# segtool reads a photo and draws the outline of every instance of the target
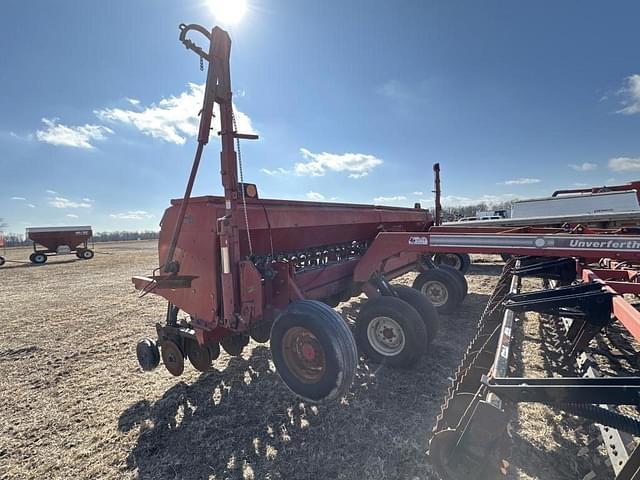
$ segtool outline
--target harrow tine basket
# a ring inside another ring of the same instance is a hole
[[[514,264],[514,259],[506,265],[487,307],[478,324],[478,333],[471,343],[457,371],[433,430],[428,454],[442,479],[488,479],[505,477],[509,467],[510,445],[508,430],[511,411],[517,403],[539,402],[598,424],[617,480],[632,480],[640,476],[640,448],[628,453],[623,437],[629,435],[640,436],[640,418],[619,412],[616,407],[621,405],[640,406],[640,376],[603,377],[594,362],[589,360],[589,343],[608,327],[619,322],[636,340],[640,340],[640,313],[619,294],[626,292],[640,293],[640,284],[636,283],[637,271],[630,269],[601,268],[593,270],[574,259],[543,262],[535,258],[523,257]],[[521,323],[517,317],[525,312],[538,312],[541,323],[557,320],[564,343],[564,363],[575,367],[580,375],[548,378],[509,377],[515,334]],[[543,278],[548,288],[531,292],[522,293],[522,279],[528,275]],[[558,276],[558,266],[572,264],[574,279],[579,278],[580,282],[572,283],[563,267],[563,274]],[[601,277],[617,279],[613,286]]]

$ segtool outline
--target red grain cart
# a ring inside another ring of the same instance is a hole
[[[29,239],[33,241],[33,247],[34,251],[29,258],[32,263],[37,264],[44,264],[47,260],[48,256],[53,255],[75,254],[80,259],[87,260],[93,258],[94,252],[89,248],[88,243],[92,236],[92,230],[91,226],[65,226],[63,227],[31,227],[26,229],[26,234]]]

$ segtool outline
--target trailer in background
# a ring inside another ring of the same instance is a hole
[[[26,229],[26,234],[29,239],[33,241],[33,247],[34,251],[29,258],[32,263],[37,264],[44,264],[47,260],[48,256],[55,255],[75,254],[80,259],[87,260],[93,258],[94,254],[93,250],[89,248],[88,243],[93,234],[91,226],[65,226],[63,227],[32,227]]]

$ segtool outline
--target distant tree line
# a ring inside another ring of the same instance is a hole
[[[452,221],[464,217],[474,217],[478,211],[490,211],[503,210],[510,211],[514,200],[509,200],[511,201],[498,202],[494,204],[492,203],[482,202],[477,204],[464,206],[442,206],[444,221]]]
[[[97,243],[100,242],[127,241],[148,240],[158,239],[159,235],[159,231],[115,231],[111,232],[94,232],[93,241]],[[7,247],[32,245],[30,244],[32,243],[24,234],[8,233],[4,235],[5,244]],[[0,224],[2,223],[0,218]]]

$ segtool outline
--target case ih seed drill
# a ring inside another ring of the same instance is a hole
[[[450,234],[445,228],[429,230],[433,220],[427,211],[418,209],[260,199],[254,185],[243,182],[241,162],[236,153],[239,140],[257,138],[235,131],[229,70],[230,40],[227,32],[217,27],[209,31],[198,25],[181,25],[180,41],[209,64],[196,153],[184,198],[172,201],[161,222],[158,267],[152,276],[132,278],[136,288],[144,295],[151,292],[169,300],[165,323],[156,325],[158,340],[144,339],[138,343],[137,356],[143,370],[153,370],[161,360],[173,375],[181,375],[187,357],[196,369],[206,372],[223,347],[231,355],[239,355],[251,336],[257,341],[270,341],[274,364],[283,381],[295,393],[314,402],[338,398],[350,388],[357,361],[356,343],[360,351],[374,361],[402,367],[413,365],[428,347],[438,328],[437,310],[451,312],[466,294],[466,281],[458,271],[445,267],[437,269],[430,259],[433,253],[502,253],[566,256],[585,251],[591,259],[608,256],[613,250],[607,242],[615,237],[609,233],[556,230]],[[224,197],[189,198],[203,151],[208,141],[215,102],[220,106],[221,170]],[[354,335],[332,306],[364,291],[368,298],[357,317]],[[390,285],[390,280],[411,270],[420,271],[413,288]],[[198,32],[209,40],[209,48],[205,51],[187,37],[190,32]],[[571,243],[577,240],[590,243],[582,250]],[[640,243],[640,236],[629,236],[628,240]],[[178,318],[182,310],[189,318]]]
[[[47,260],[48,256],[53,255],[74,254],[80,259],[87,260],[93,258],[94,252],[88,248],[88,242],[92,235],[92,228],[89,226],[70,226],[66,227],[33,227],[25,229],[28,238],[33,241],[33,247],[34,251],[29,258],[32,263],[37,264],[44,264]],[[38,248],[39,245],[45,248]]]

